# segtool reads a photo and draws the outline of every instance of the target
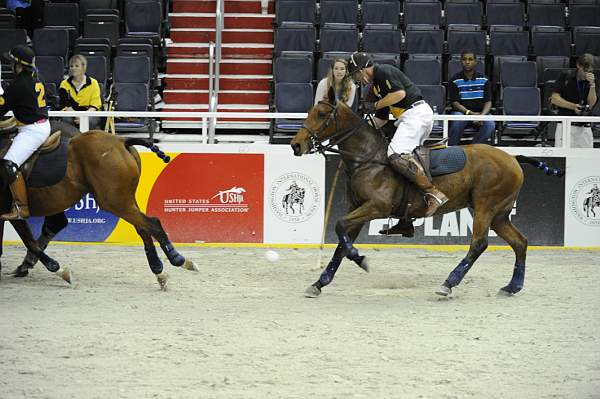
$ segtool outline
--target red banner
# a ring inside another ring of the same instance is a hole
[[[148,214],[158,216],[173,242],[215,242],[258,243],[263,241],[264,154],[199,154],[191,153],[178,155],[158,177],[152,189],[148,203]]]

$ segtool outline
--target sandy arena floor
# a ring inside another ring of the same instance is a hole
[[[166,266],[171,278],[167,292],[161,292],[146,263],[142,247],[52,245],[47,253],[74,270],[77,281],[73,289],[39,265],[28,278],[16,279],[4,274],[0,285],[0,398],[104,399],[189,398],[493,398],[600,398],[600,261],[600,251],[530,250],[524,293],[514,297],[497,296],[498,289],[510,280],[514,254],[506,250],[486,252],[449,299],[441,298],[432,293],[463,256],[464,252],[434,252],[418,249],[361,249],[370,259],[370,275],[345,260],[334,282],[316,299],[303,298],[304,289],[318,277],[315,249],[278,249],[282,259],[272,263],[264,259],[264,248],[217,248],[179,247],[183,254],[196,260],[203,272],[194,273]],[[24,253],[21,247],[7,246],[2,259],[4,273],[14,269]]]

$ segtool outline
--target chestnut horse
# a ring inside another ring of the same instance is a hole
[[[138,207],[135,196],[141,172],[141,160],[134,144],[147,147],[166,163],[170,159],[149,139],[119,137],[97,129],[74,136],[68,143],[66,172],[64,177],[58,183],[45,187],[28,187],[30,216],[51,216],[45,220],[41,235],[37,241],[40,249],[45,249],[50,239],[68,224],[63,211],[72,206],[86,194],[91,192],[101,209],[110,212],[132,224],[142,239],[150,269],[156,276],[161,289],[166,289],[168,278],[153,242],[153,238],[157,240],[171,264],[189,270],[198,271],[196,264],[182,256],[172,245],[158,218],[146,216]],[[24,262],[15,271],[15,275],[19,277],[27,275],[29,269],[37,262],[39,253],[29,251]],[[52,131],[60,130],[69,136],[73,135],[72,126],[59,122],[53,122]],[[9,209],[10,199],[6,194],[0,201],[0,208]],[[12,225],[21,230],[26,221],[14,221]],[[3,231],[3,223],[0,230]]]
[[[387,139],[342,102],[336,102],[330,91],[329,102],[321,101],[309,111],[307,119],[290,143],[296,157],[313,152],[338,151],[350,173],[348,185],[351,201],[350,212],[336,222],[335,231],[340,241],[331,260],[316,282],[306,289],[305,296],[316,297],[321,293],[321,289],[331,282],[343,258],[348,258],[368,272],[366,257],[360,255],[353,243],[365,223],[375,219],[395,216],[401,218],[405,215],[395,215],[395,205],[402,194],[406,181],[394,173],[387,160]],[[451,293],[453,287],[458,285],[475,262],[488,246],[487,238],[490,227],[511,246],[516,256],[515,264],[511,281],[500,290],[511,295],[519,292],[524,284],[527,238],[510,222],[509,215],[522,186],[524,175],[519,162],[525,162],[535,165],[551,174],[562,175],[561,171],[549,168],[535,159],[520,156],[514,157],[501,150],[485,144],[463,146],[467,162],[461,171],[433,178],[434,184],[449,197],[449,201],[435,213],[442,214],[468,207],[473,209],[473,232],[469,250],[466,256],[451,273],[435,293],[445,296]],[[426,204],[423,195],[413,190],[407,206],[407,218],[424,218]]]

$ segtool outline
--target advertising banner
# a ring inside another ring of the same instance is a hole
[[[510,217],[515,226],[528,238],[530,245],[563,245],[564,237],[564,224],[563,215],[565,207],[564,201],[565,183],[564,178],[549,177],[539,170],[529,165],[524,165],[525,182]],[[396,219],[380,219],[372,221],[365,226],[357,239],[357,243],[397,244],[469,244],[473,225],[473,214],[471,209],[464,209],[447,214],[414,221],[415,234],[413,238],[380,235],[378,231],[386,224],[396,224]],[[336,221],[346,214],[349,205],[346,195],[347,174],[342,171],[335,189],[332,209],[327,229],[326,242],[335,244],[338,240],[334,230]],[[332,180],[339,162],[339,155],[327,156],[326,191],[330,193]],[[562,156],[549,158],[537,157],[555,167],[565,168],[565,160]],[[490,245],[506,245],[505,241],[498,237],[490,230],[489,239]]]
[[[564,212],[565,226],[565,245],[596,246],[600,245],[600,167],[597,154],[595,158],[569,158],[565,197],[566,205]]]

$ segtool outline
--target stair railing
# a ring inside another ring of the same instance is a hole
[[[214,75],[215,63],[215,55],[216,45],[213,41],[209,42],[208,67],[208,112],[215,112],[217,103],[216,102],[216,98],[214,86],[215,82],[214,81],[215,73]],[[208,143],[214,142],[215,133],[215,129],[216,119],[212,117],[208,119]],[[203,117],[203,130],[205,127],[206,119]],[[205,143],[206,137],[203,137],[203,143]]]
[[[217,0],[216,5],[216,17],[215,42],[216,40],[214,59],[214,74],[208,73],[211,75],[214,82],[212,86],[213,89],[211,94],[209,90],[209,112],[216,112],[218,103],[219,85],[222,37],[222,33],[224,22],[224,0]],[[216,116],[210,119],[208,141],[212,145],[215,141],[215,130],[217,121]],[[209,83],[211,78],[209,76]]]

